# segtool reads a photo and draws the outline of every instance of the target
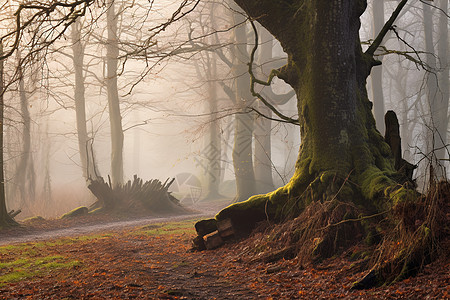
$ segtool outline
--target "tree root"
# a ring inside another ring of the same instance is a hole
[[[448,225],[441,225],[450,223],[449,216],[450,183],[442,183],[428,193],[427,197],[422,197],[414,190],[397,184],[390,178],[388,172],[375,171],[359,175],[366,181],[372,181],[370,193],[359,193],[355,178],[339,180],[330,172],[324,172],[313,178],[304,190],[295,183],[291,183],[269,194],[255,196],[244,202],[229,206],[216,215],[215,220],[231,219],[234,227],[238,232],[247,234],[260,223],[269,224],[269,228],[248,253],[258,253],[259,259],[270,261],[283,258],[286,253],[297,256],[300,264],[309,261],[320,261],[342,252],[352,246],[363,241],[371,245],[379,245],[371,263],[374,266],[365,278],[356,283],[353,288],[364,288],[399,281],[415,274],[421,270],[424,265],[430,263],[437,255],[441,238],[449,233]],[[293,191],[304,191],[293,196]],[[213,218],[209,223],[214,224]]]
[[[363,289],[386,284],[391,284],[403,280],[420,272],[425,265],[431,263],[444,250],[440,248],[441,241],[449,237],[449,229],[447,224],[450,224],[450,183],[446,182],[441,182],[429,191],[427,195],[418,201],[411,203],[399,203],[393,208],[394,214],[392,218],[398,220],[397,226],[391,233],[385,236],[383,243],[378,248],[378,256],[377,263],[364,278],[357,282],[351,287],[354,289]]]

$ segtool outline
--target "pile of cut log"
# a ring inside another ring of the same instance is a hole
[[[93,193],[97,200],[91,207],[91,209],[102,208],[106,210],[115,210],[117,209],[131,211],[144,208],[150,211],[160,213],[181,212],[186,210],[180,204],[178,199],[175,198],[168,190],[174,179],[170,180],[168,179],[163,183],[157,179],[153,179],[145,182],[135,174],[133,179],[122,185],[112,186],[109,175],[106,183],[101,176],[96,180],[92,180],[88,186],[89,190]]]
[[[196,223],[195,226],[198,236],[193,239],[193,243],[192,248],[194,250],[201,251],[207,249],[209,250],[217,248],[224,244],[228,240],[235,236],[235,232],[232,224],[231,219],[228,219],[217,221],[214,219],[210,219],[206,220],[203,220]]]

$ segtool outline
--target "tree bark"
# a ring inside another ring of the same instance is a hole
[[[381,65],[373,69],[370,76],[372,84],[372,93],[374,108],[374,116],[376,121],[376,125],[379,132],[385,132],[384,120],[385,110],[382,79],[383,77],[383,66]],[[382,28],[384,24],[384,0],[376,0],[372,2],[373,8],[373,27],[374,33],[373,37],[375,40],[377,34]],[[377,58],[381,61],[382,58]]]
[[[254,169],[256,184],[256,193],[266,193],[274,189],[274,185],[272,175],[272,163],[271,140],[271,120],[259,116],[255,121],[254,141],[255,143],[254,150],[255,148],[254,158],[255,156],[254,165]],[[272,57],[273,42],[272,37],[264,28],[261,28],[260,33],[261,38],[260,57],[259,61],[263,74],[269,74],[271,70],[267,70],[262,64],[264,64],[271,61]],[[266,115],[266,116],[271,117],[271,111],[266,106],[261,103],[258,103],[258,110]]]
[[[73,63],[75,74],[75,89],[74,94],[78,141],[82,172],[85,180],[90,180],[88,179],[96,180],[98,176],[94,155],[91,145],[91,139],[88,134],[86,123],[85,86],[85,80],[83,72],[84,68],[84,47],[81,40],[81,25],[78,19],[72,24],[71,31],[73,59]]]
[[[122,119],[120,111],[120,102],[118,92],[118,86],[117,81],[118,75],[117,71],[119,50],[118,45],[117,20],[117,16],[115,12],[115,7],[114,0],[107,0],[107,35],[108,33],[107,42],[107,85],[108,103],[111,134],[111,175],[113,187],[123,183],[123,146],[124,136],[122,126]]]
[[[250,80],[247,70],[246,64],[249,60],[247,45],[247,34],[245,25],[240,25],[234,29],[235,41],[236,44],[234,48],[235,52],[233,74],[236,79],[236,98],[237,106],[242,113],[235,114],[234,129],[234,144],[232,153],[233,163],[235,174],[237,191],[236,192],[235,202],[240,202],[255,194],[255,177],[253,169],[253,161],[252,140],[254,127],[253,120],[253,115],[246,113],[247,109],[252,104],[253,98],[249,90]],[[239,13],[233,13],[234,24],[240,24],[246,19]]]
[[[228,207],[215,216],[217,220],[231,218],[234,225],[245,228],[250,224],[267,218],[279,220],[288,216],[296,216],[311,202],[332,200],[353,201],[368,208],[375,207],[379,210],[385,209],[389,202],[381,200],[393,193],[395,184],[394,177],[395,171],[391,151],[376,127],[366,89],[366,80],[372,68],[376,63],[371,54],[363,53],[359,41],[360,16],[366,8],[366,1],[356,0],[338,0],[294,1],[289,4],[283,2],[235,0],[251,17],[256,19],[278,39],[288,55],[288,64],[279,70],[278,77],[284,80],[293,87],[296,93],[299,119],[302,141],[294,175],[288,184],[271,193],[252,197],[248,201]],[[397,193],[398,198],[405,194]]]
[[[0,155],[0,228],[5,227],[11,226],[17,223],[9,216],[6,205],[5,181],[4,172],[4,151],[3,153],[4,145],[3,141],[4,125],[4,91],[5,91],[3,78],[4,74],[4,60],[0,58],[0,150],[1,148]],[[3,45],[0,40],[0,57],[4,56],[3,55]]]

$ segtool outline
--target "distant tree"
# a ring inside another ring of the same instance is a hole
[[[3,151],[0,151],[0,228],[11,226],[17,223],[12,219],[8,213],[6,205],[5,181],[4,170],[4,154],[3,152],[4,146],[4,94],[5,90],[4,85],[4,59],[2,59],[3,55],[3,44],[0,38],[0,149]]]
[[[256,189],[257,193],[265,193],[273,190],[275,186],[273,180],[272,174],[275,166],[272,160],[272,126],[277,123],[272,121],[272,111],[260,101],[258,101],[256,109],[261,115],[256,115],[254,135],[254,169],[256,184]],[[273,53],[274,49],[274,38],[267,30],[259,25],[258,30],[260,37],[260,42],[258,58],[256,69],[260,69],[261,76],[268,76],[272,69],[280,67],[286,62],[287,57],[275,57]],[[262,92],[269,101],[278,106],[285,104],[296,96],[293,90],[284,94],[277,94],[273,92],[273,86],[263,88]]]
[[[18,91],[20,102],[20,115],[22,119],[21,141],[22,147],[20,157],[15,169],[13,189],[19,191],[21,200],[18,206],[23,207],[28,205],[30,201],[35,201],[36,177],[33,159],[33,154],[31,146],[31,118],[29,109],[30,105],[29,102],[28,91],[25,87],[25,78],[21,58],[21,52],[17,50],[17,63]],[[28,85],[31,89],[36,85],[32,83],[34,77],[30,74]]]
[[[106,4],[107,6],[107,40],[106,47],[107,51],[106,56],[106,65],[107,67],[106,78],[110,126],[111,130],[111,177],[113,186],[115,186],[123,183],[124,176],[123,169],[123,150],[124,136],[122,126],[122,118],[120,110],[120,104],[117,80],[118,82],[118,71],[117,73],[119,52],[118,41],[118,33],[117,29],[118,19],[118,15],[115,11],[115,0],[108,0]]]
[[[84,56],[85,46],[82,39],[81,29],[82,23],[78,20],[72,24],[71,28],[72,50],[72,56],[75,78],[74,98],[76,115],[78,143],[83,177],[87,180],[89,179],[96,180],[98,175],[98,169],[96,165],[93,148],[93,141],[91,136],[89,136],[87,129],[85,89],[85,74]]]
[[[220,17],[221,10],[218,2],[214,1],[205,1],[200,9],[186,20],[189,27],[188,40],[193,49],[198,49],[195,58],[190,59],[193,63],[198,81],[201,82],[201,89],[197,94],[204,99],[207,109],[209,115],[207,123],[207,132],[205,138],[205,145],[200,156],[205,161],[202,166],[205,174],[207,183],[205,199],[212,199],[224,197],[219,193],[219,189],[223,176],[222,161],[222,151],[220,125],[221,123],[219,111],[219,95],[218,84],[219,79],[218,65],[219,61],[214,49],[222,46],[217,42],[216,37],[213,33],[217,25],[216,19]],[[200,37],[193,37],[194,32]]]
[[[248,88],[250,84],[250,78],[247,72],[247,63],[249,60],[249,55],[247,47],[249,40],[247,27],[245,23],[245,16],[235,7],[236,11],[232,12],[233,23],[237,26],[233,30],[234,38],[233,55],[232,60],[233,66],[232,70],[235,80],[236,106],[240,113],[235,115],[234,123],[234,143],[232,155],[237,188],[235,201],[242,201],[256,193],[256,185],[253,164],[253,151],[252,142],[254,127],[254,114],[248,112],[248,107],[253,104],[254,98],[251,94]]]
[[[385,108],[382,79],[383,80],[383,65],[373,69],[370,76],[372,85],[372,96],[374,108],[374,115],[376,122],[377,129],[383,134],[385,130],[384,118]],[[378,0],[372,1],[373,33],[374,34],[373,38],[376,38],[376,34],[381,30],[385,22],[384,19],[384,15],[385,11],[384,6],[384,0]],[[379,58],[380,62],[383,59]]]
[[[429,175],[435,176],[439,179],[446,177],[444,162],[446,155],[446,151],[448,124],[449,119],[448,114],[449,99],[448,92],[448,18],[444,15],[438,19],[439,37],[438,47],[439,53],[435,49],[434,28],[433,15],[430,6],[423,2],[423,20],[425,40],[426,58],[426,63],[432,71],[427,74],[426,87],[426,93],[430,112],[429,127],[428,131],[430,136],[427,142],[427,154],[430,154],[434,174]],[[441,71],[438,67],[437,54],[442,55],[441,60],[443,68]],[[441,1],[442,8],[448,8],[448,1]],[[440,86],[439,79],[442,79],[443,86]]]

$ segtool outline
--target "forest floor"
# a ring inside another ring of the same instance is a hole
[[[191,241],[195,234],[193,224],[201,217],[197,215],[163,222],[154,219],[123,228],[114,227],[80,235],[17,243],[0,246],[0,299],[214,299],[402,299],[450,299],[450,263],[448,257],[440,259],[429,265],[417,276],[392,285],[360,291],[350,290],[352,283],[364,275],[364,261],[352,260],[348,254],[316,264],[300,265],[297,258],[270,263],[259,263],[248,250],[252,240],[241,240],[213,251],[191,252]],[[78,221],[55,220],[53,226],[48,222],[40,228],[49,231],[79,226]],[[94,220],[84,220],[91,226],[95,224]],[[6,236],[10,237],[14,234],[10,232]]]

